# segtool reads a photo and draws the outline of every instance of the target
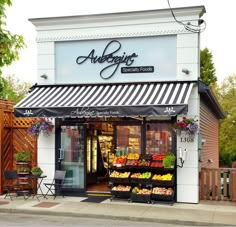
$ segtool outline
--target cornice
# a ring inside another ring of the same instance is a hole
[[[104,39],[119,38],[138,37],[154,36],[165,35],[174,35],[184,33],[189,33],[189,31],[187,31],[184,29],[176,29],[174,30],[166,30],[137,32],[124,32],[110,33],[98,34],[100,33],[95,34],[67,35],[62,35],[58,34],[58,35],[43,36],[37,37],[36,41],[39,42],[47,42],[66,41],[84,40],[95,39]]]

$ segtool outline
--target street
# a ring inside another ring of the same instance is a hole
[[[0,213],[0,226],[3,227],[15,226],[19,227],[24,226],[24,227],[29,226],[39,227],[45,226],[49,227],[50,226],[86,226],[103,226],[107,227],[120,226],[125,226],[129,227],[133,226],[137,226],[155,227],[153,226],[162,227],[179,227],[183,225],[177,225],[158,223],[150,222],[130,221],[126,220],[102,219],[91,218],[71,217],[60,216],[44,215],[23,214],[17,213],[7,213],[3,212],[5,213]]]

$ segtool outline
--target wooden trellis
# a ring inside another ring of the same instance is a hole
[[[31,123],[32,119],[28,118],[14,118],[14,103],[7,101],[9,100],[4,100],[0,99],[0,194],[4,193],[3,192],[3,187],[4,183],[3,174],[4,170],[11,170],[16,169],[16,163],[14,159],[14,154],[20,151],[30,151],[32,154],[31,165],[36,167],[37,163],[37,140],[34,136],[30,135],[27,131]]]

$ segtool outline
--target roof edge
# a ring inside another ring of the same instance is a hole
[[[224,112],[215,95],[211,89],[211,88],[201,81],[199,79],[198,84],[198,90],[200,95],[203,99],[204,100],[208,103],[210,108],[214,111],[215,115],[219,118],[217,119],[224,119],[226,116]]]

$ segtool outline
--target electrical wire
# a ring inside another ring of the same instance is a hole
[[[176,18],[174,13],[170,5],[170,4],[169,0],[167,0],[169,7],[169,8],[174,19],[177,23],[183,26],[184,26],[184,28],[188,31],[192,32],[193,33],[199,33],[203,32],[206,28],[206,23],[203,19],[199,19],[198,22],[199,24],[198,25],[194,25],[189,22],[185,23],[181,21]]]

